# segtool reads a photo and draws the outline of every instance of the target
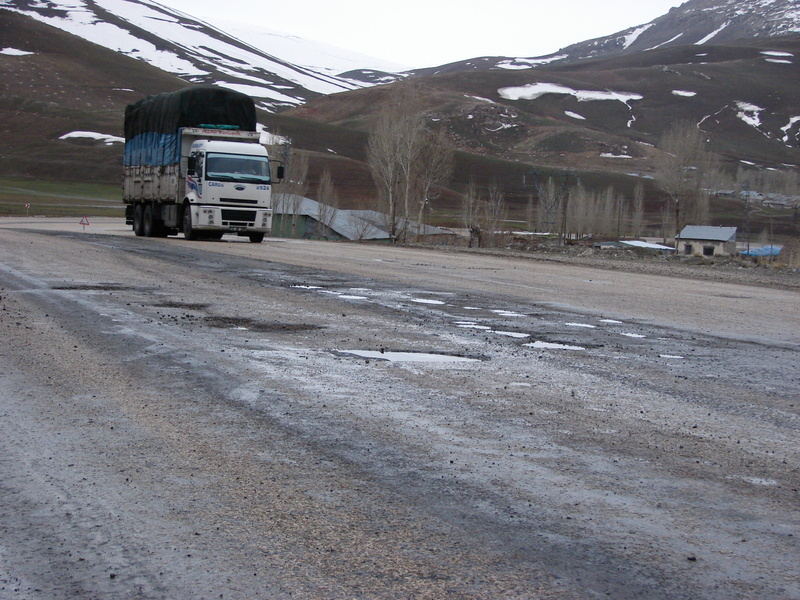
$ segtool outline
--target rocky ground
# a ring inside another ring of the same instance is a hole
[[[255,244],[133,238],[117,221],[94,221],[86,233],[74,222],[17,219],[0,224],[0,598],[799,598],[798,438],[800,295],[794,290],[468,253],[284,240]]]

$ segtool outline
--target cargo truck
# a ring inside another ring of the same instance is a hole
[[[126,205],[126,220],[137,236],[162,237],[182,232],[186,239],[219,239],[228,232],[247,237],[258,244],[270,230],[272,221],[272,168],[266,147],[259,143],[254,103],[250,96],[215,86],[195,86],[175,92],[150,96],[128,106],[125,112],[125,138],[123,200]],[[283,178],[283,167],[277,166],[275,180]]]

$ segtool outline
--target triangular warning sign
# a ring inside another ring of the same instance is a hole
[[[87,216],[83,216],[79,224],[80,224],[84,226],[91,225]]]

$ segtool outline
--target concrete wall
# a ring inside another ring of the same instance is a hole
[[[736,253],[736,246],[735,242],[729,242],[702,240],[679,239],[677,247],[677,255],[686,256],[729,256]]]

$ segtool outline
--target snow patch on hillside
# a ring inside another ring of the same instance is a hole
[[[465,94],[464,97],[487,103],[496,104],[493,100],[486,98],[478,96],[469,95]]]
[[[59,137],[60,140],[79,139],[89,139],[99,141],[105,143],[105,145],[112,145],[115,143],[124,143],[125,139],[122,137],[90,131],[73,131]]]
[[[730,21],[726,21],[722,26],[712,32],[696,42],[695,41],[695,45],[702,45],[706,43],[718,35],[722,31],[730,25]]]
[[[604,90],[576,90],[559,84],[542,82],[538,82],[521,86],[500,88],[497,93],[503,98],[510,100],[534,100],[548,94],[573,95],[579,102],[596,101],[619,101],[630,107],[629,102],[643,99],[642,95],[635,93]]]
[[[624,36],[623,46],[622,44],[623,49],[626,49],[632,45],[640,36],[643,33],[652,27],[655,23],[649,23],[635,29],[630,33]]]
[[[569,57],[565,54],[552,56],[540,58],[510,58],[496,63],[496,67],[509,70],[517,70],[533,68],[537,66],[548,64]]]
[[[791,117],[787,125],[781,128],[781,130],[784,134],[782,141],[788,145],[790,138],[790,131],[796,123],[800,122],[800,116]],[[795,134],[795,139],[797,138],[798,134]]]
[[[645,50],[647,51],[656,49],[666,45],[676,40],[684,35],[683,33],[679,33],[670,39],[647,49]]]
[[[697,93],[692,91],[676,90],[672,90],[672,94],[676,96],[685,97],[693,97],[697,95]]]
[[[739,110],[737,117],[744,122],[752,127],[758,129],[761,125],[760,113],[764,111],[765,109],[753,104],[741,101],[737,101],[735,104]]]
[[[4,55],[15,56],[24,56],[33,54],[35,53],[12,48],[6,48],[0,49],[0,54]]]
[[[586,120],[586,117],[583,116],[577,113],[570,111],[564,111],[564,114],[572,118],[580,120]]]

